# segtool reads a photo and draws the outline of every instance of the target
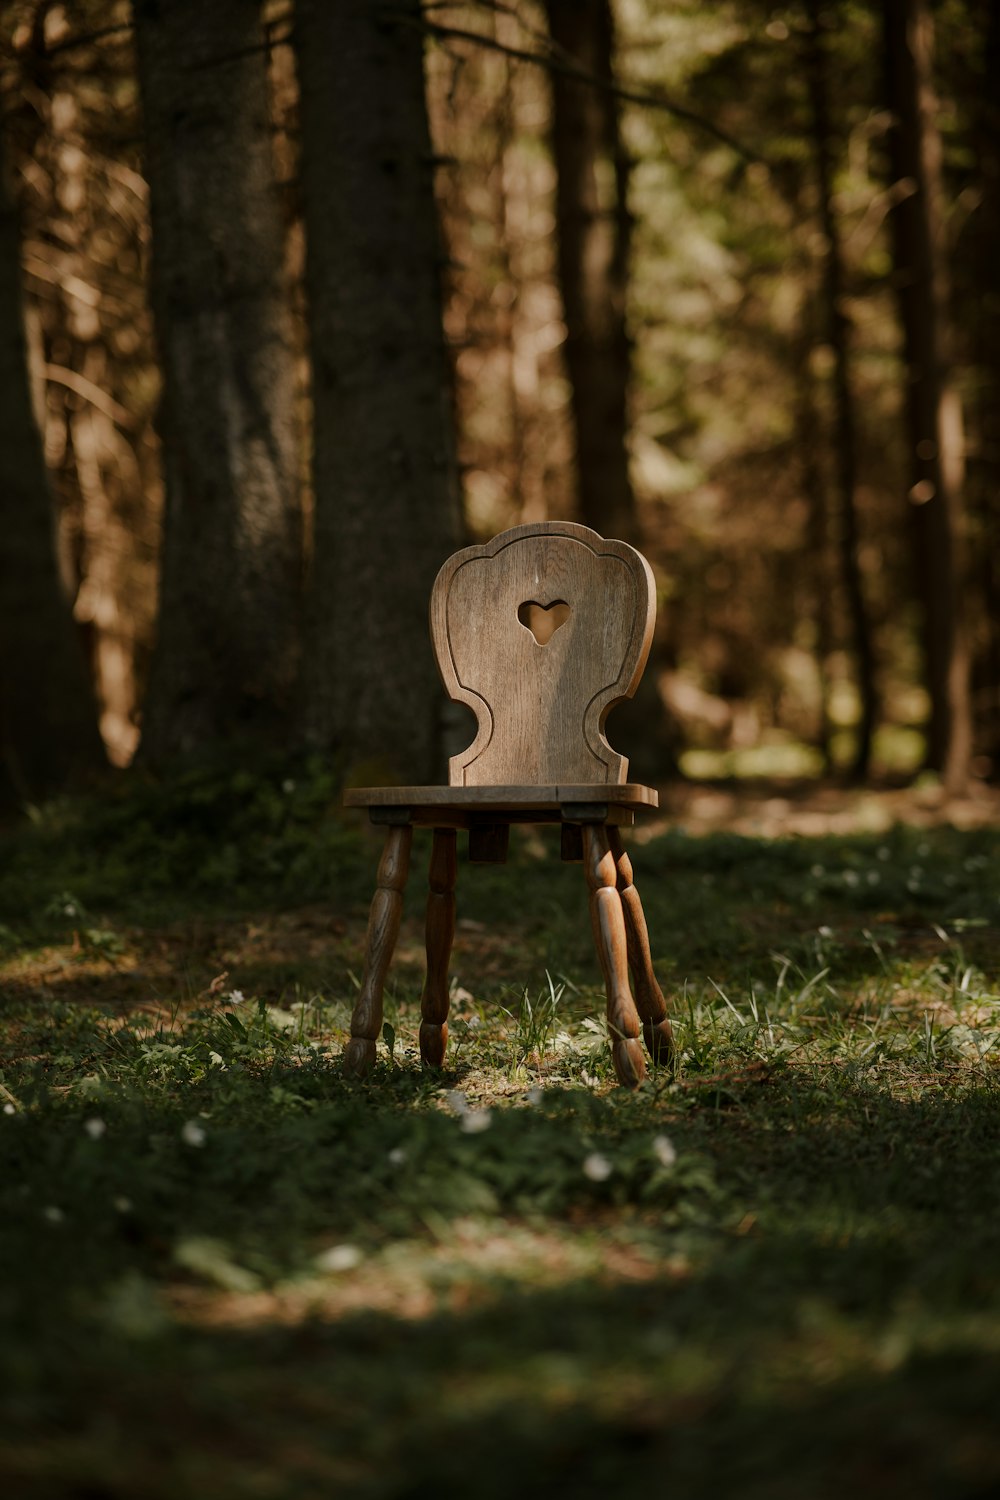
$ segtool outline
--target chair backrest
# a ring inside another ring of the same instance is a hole
[[[550,522],[515,527],[485,544],[462,549],[443,564],[431,598],[431,631],[439,668],[450,697],[468,705],[476,715],[479,729],[471,745],[448,762],[450,786],[625,783],[628,761],[609,746],[602,729],[610,708],[635,692],[648,656],[655,617],[655,586],[648,562],[633,548],[574,523]]]

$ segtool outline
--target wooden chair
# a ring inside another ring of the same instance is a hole
[[[617,1077],[625,1086],[637,1087],[647,1072],[638,1039],[640,1024],[654,1063],[670,1062],[673,1044],[666,1006],[652,968],[645,918],[619,830],[634,821],[635,809],[658,806],[656,790],[626,781],[627,760],[610,746],[602,731],[609,709],[635,692],[648,656],[655,615],[654,583],[649,565],[636,550],[575,523],[553,522],[518,526],[487,543],[459,551],[444,564],[433,587],[430,612],[433,645],[448,694],[473,709],[479,727],[473,742],[449,762],[449,785],[349,789],[344,800],[348,806],[367,807],[372,821],[387,828],[369,920],[364,974],[345,1054],[345,1071],[362,1076],[373,1065],[382,1024],[384,983],[398,934],[414,826],[433,829],[426,925],[426,978],[421,999],[420,1049],[425,1066],[440,1067],[445,1056],[449,1002],[448,964],[455,929],[456,830],[467,830],[472,862],[504,862],[511,823],[560,823],[563,858],[585,864],[594,936],[606,985],[608,1025]]]

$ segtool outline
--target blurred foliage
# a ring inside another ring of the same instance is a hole
[[[857,711],[856,680],[830,510],[834,468],[831,366],[818,309],[822,244],[802,54],[808,7],[738,0],[715,6],[618,0],[618,78],[648,102],[624,102],[635,227],[629,318],[634,350],[631,450],[646,546],[658,576],[667,667],[659,685],[689,747],[728,752],[771,741],[819,745],[832,722],[835,763],[846,765]],[[134,748],[153,628],[161,489],[153,419],[159,384],[144,282],[150,240],[127,4],[84,0],[7,0],[0,10],[0,54],[5,122],[24,222],[26,283],[36,343],[35,379],[46,388],[45,447],[57,482],[64,570],[87,636],[112,758],[124,764]],[[513,6],[457,2],[429,8],[428,85],[448,267],[447,334],[454,356],[454,392],[468,531],[480,537],[520,520],[573,514],[572,445],[561,347],[565,334],[554,268],[553,170],[545,140],[550,98],[545,70],[517,54],[547,55],[542,8],[532,0]],[[875,770],[907,776],[914,766],[894,730],[919,733],[927,712],[917,641],[900,416],[901,370],[891,280],[877,6],[847,0],[819,7],[830,51],[835,206],[843,239],[852,379],[859,418],[859,560],[872,617],[883,719]],[[996,696],[992,553],[995,458],[988,424],[993,374],[978,312],[993,223],[983,121],[987,19],[978,7],[951,0],[936,6],[939,109],[950,195],[949,232],[960,339],[958,374],[969,408],[971,534],[977,548],[968,590],[977,665],[978,772],[989,773]],[[289,277],[302,335],[302,232],[296,199],[297,113],[287,5],[267,4],[276,164],[287,216]],[[668,106],[673,99],[739,144],[742,154]]]

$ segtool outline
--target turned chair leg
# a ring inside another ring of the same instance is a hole
[[[609,843],[616,862],[618,892],[622,905],[626,932],[628,964],[632,974],[633,991],[647,1049],[654,1064],[669,1067],[674,1063],[674,1041],[665,1001],[653,969],[647,927],[638,890],[634,885],[631,861],[624,849],[620,833],[615,826],[609,829]]]
[[[583,850],[585,871],[590,894],[590,910],[595,942],[606,985],[608,1026],[616,1075],[623,1086],[635,1088],[640,1084],[647,1073],[639,1041],[640,1021],[629,986],[627,933],[622,901],[619,894],[617,864],[610,845],[607,826],[600,824],[584,824],[583,829]]]
[[[456,830],[449,828],[437,828],[434,832],[429,874],[429,889],[426,914],[426,975],[421,1000],[420,1052],[425,1066],[440,1068],[444,1061],[448,1035],[449,988],[448,971],[455,926],[455,888],[457,876],[457,849]]]
[[[398,937],[412,841],[412,827],[406,825],[389,827],[378,869],[376,890],[371,905],[367,930],[365,963],[361,988],[352,1016],[350,1040],[345,1048],[344,1071],[360,1078],[372,1068],[376,1057],[376,1042],[382,1029],[384,984]]]

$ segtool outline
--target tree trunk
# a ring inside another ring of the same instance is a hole
[[[640,544],[640,531],[628,460],[628,397],[632,354],[625,319],[632,221],[627,204],[629,165],[620,132],[618,102],[613,92],[614,28],[610,0],[545,0],[548,27],[559,60],[587,72],[597,83],[580,82],[556,70],[552,74],[551,146],[555,165],[558,269],[566,327],[565,353],[576,442],[576,477],[580,520],[605,536]],[[634,698],[614,710],[608,733],[629,750],[632,775],[659,782],[677,773],[677,739],[657,686],[663,658],[662,637],[656,637],[645,675]]]
[[[963,607],[964,529],[962,498],[964,455],[961,408],[950,377],[951,346],[948,279],[941,204],[941,144],[931,80],[933,30],[926,0],[886,0],[884,11],[887,96],[894,123],[888,132],[892,178],[912,189],[893,210],[895,277],[902,326],[906,375],[906,414],[910,469],[909,496],[915,544],[915,577],[923,613],[923,640],[926,682],[931,701],[927,765],[940,772],[947,792],[957,794],[966,787],[971,751],[969,656]]]
[[[20,241],[16,215],[0,163],[0,391],[4,392],[0,407],[0,806],[33,800],[59,788],[72,776],[104,765],[92,689],[67,600],[63,594],[56,557],[53,508],[39,434],[31,402],[21,292]]]
[[[301,92],[303,205],[307,243],[306,280],[313,368],[315,525],[313,566],[306,624],[304,723],[309,742],[341,752],[346,767],[418,780],[440,773],[443,698],[430,644],[427,606],[435,573],[457,543],[457,489],[442,320],[439,246],[423,74],[423,34],[418,0],[374,0],[350,5],[304,0],[298,5],[296,39]]]
[[[155,761],[230,741],[270,741],[281,733],[293,686],[301,572],[301,518],[297,500],[293,360],[283,264],[283,233],[272,158],[264,35],[257,0],[135,0],[134,9],[153,231],[152,294],[164,381],[162,410],[166,495],[158,636],[144,716],[142,755]]]
[[[848,774],[860,780],[868,774],[878,708],[873,641],[860,564],[856,497],[857,475],[857,448],[855,414],[850,377],[849,326],[845,310],[844,271],[839,229],[833,205],[832,141],[828,97],[828,73],[818,0],[809,0],[810,27],[806,44],[806,67],[812,115],[813,143],[820,216],[824,243],[822,293],[826,337],[833,356],[834,445],[837,503],[837,541],[841,579],[847,605],[860,706],[856,746]]]
[[[556,200],[558,263],[566,326],[565,352],[576,437],[579,507],[583,522],[606,535],[634,543],[638,537],[635,500],[629,477],[627,442],[627,397],[630,373],[630,350],[625,318],[631,224],[627,203],[628,163],[620,136],[617,101],[611,90],[580,82],[555,71],[552,76],[553,102],[551,140],[557,175]],[[609,0],[545,0],[549,31],[560,57],[610,85],[612,81],[613,21]]]
[[[979,610],[973,673],[977,747],[984,753],[991,778],[1000,781],[1000,102],[994,84],[1000,73],[1000,4],[993,0],[982,19],[982,74],[971,100],[972,142],[975,149],[982,202],[969,224],[967,235],[972,244],[972,300],[969,339],[975,371],[975,466],[970,462],[969,485],[970,526],[976,538],[974,566]]]
[[[815,296],[811,288],[802,297],[800,335],[794,344],[796,385],[795,423],[796,449],[801,466],[801,483],[808,507],[806,536],[815,640],[815,655],[818,689],[816,745],[822,755],[824,775],[834,770],[832,750],[834,727],[831,714],[829,665],[835,642],[832,602],[828,505],[825,466],[820,457],[824,452],[822,427],[810,364],[810,354],[817,340],[816,325],[819,321],[814,308]]]

